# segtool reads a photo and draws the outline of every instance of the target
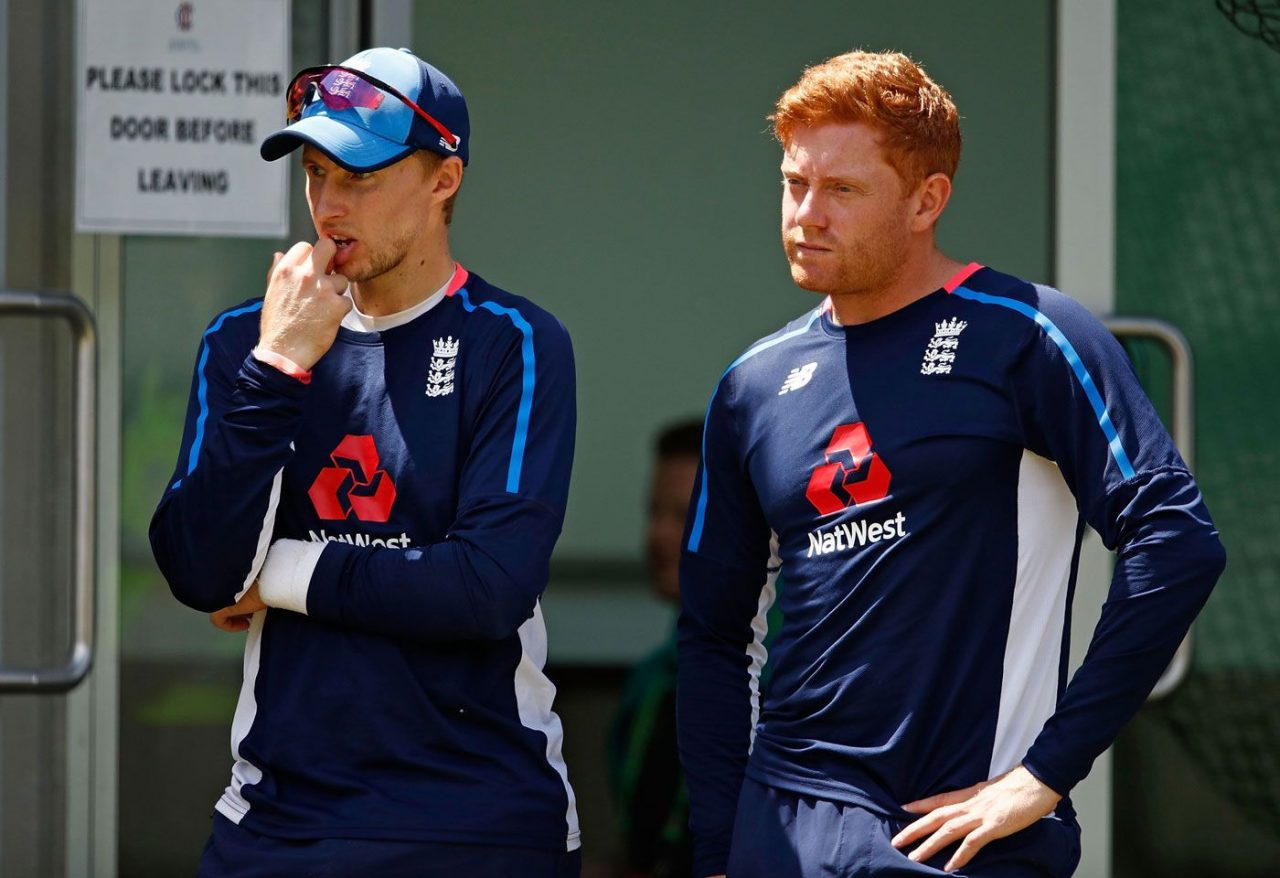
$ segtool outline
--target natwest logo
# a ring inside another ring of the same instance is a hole
[[[345,520],[353,513],[356,519],[368,522],[387,522],[396,496],[396,489],[388,473],[379,468],[379,458],[373,435],[347,435],[330,455],[334,466],[323,468],[307,492],[320,519],[327,520]]]
[[[846,508],[852,504],[863,504],[887,497],[891,475],[881,458],[872,451],[871,440],[864,423],[837,426],[825,451],[826,463],[815,467],[806,490],[806,497],[822,516],[826,516]]]

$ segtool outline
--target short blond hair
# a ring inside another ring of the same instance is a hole
[[[786,148],[796,127],[835,122],[864,122],[879,130],[887,161],[896,169],[909,191],[935,172],[954,178],[960,158],[961,140],[958,112],[949,93],[931,79],[920,66],[902,53],[851,51],[807,68],[799,80],[781,95],[770,117],[776,137]]]

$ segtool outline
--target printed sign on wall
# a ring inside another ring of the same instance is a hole
[[[76,227],[78,231],[233,236],[283,236],[287,229],[288,160],[265,163],[258,154],[260,141],[284,124],[284,91],[289,81],[289,0],[80,0],[78,10]]]

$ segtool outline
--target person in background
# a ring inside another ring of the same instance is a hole
[[[692,838],[688,826],[688,800],[676,745],[676,648],[674,629],[667,641],[636,665],[629,673],[609,739],[610,777],[617,805],[623,848],[625,878],[688,878],[692,873]],[[667,425],[656,437],[650,481],[645,549],[650,586],[656,598],[673,605],[679,605],[679,566],[683,531],[699,459],[702,434],[702,421],[690,419]]]

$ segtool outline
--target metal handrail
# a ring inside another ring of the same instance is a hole
[[[75,410],[75,499],[74,522],[75,541],[73,606],[74,638],[66,663],[58,667],[0,668],[0,693],[60,692],[73,688],[86,677],[92,665],[96,610],[96,535],[95,520],[96,484],[96,332],[92,315],[80,301],[73,296],[2,290],[0,294],[0,314],[17,314],[52,317],[66,320],[71,327],[76,343],[74,388]]]
[[[1194,465],[1194,382],[1192,353],[1184,335],[1173,325],[1158,319],[1114,316],[1102,319],[1104,324],[1116,338],[1142,338],[1157,342],[1170,356],[1172,387],[1171,435],[1188,467]],[[1193,647],[1193,630],[1189,630],[1173,658],[1148,697],[1149,701],[1159,700],[1169,695],[1181,684],[1190,669]]]

